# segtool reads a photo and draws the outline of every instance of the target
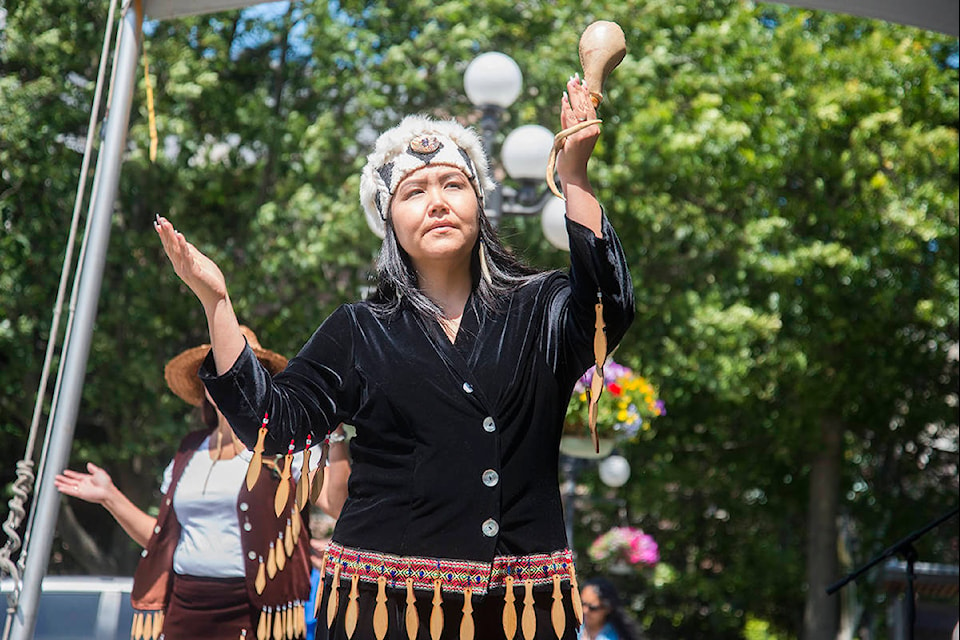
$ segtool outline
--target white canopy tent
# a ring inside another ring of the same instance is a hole
[[[960,5],[954,0],[915,0],[908,2],[901,0],[811,0],[791,1],[782,3],[796,6],[883,20],[889,22],[913,26],[954,36],[958,36],[960,29],[958,22],[960,15]]]
[[[193,15],[197,15],[242,8],[263,3],[261,0],[145,0],[144,5],[146,17],[151,20],[164,20]]]
[[[784,4],[883,20],[913,26],[957,36],[960,29],[960,4],[955,0],[914,0],[908,3],[901,0],[805,0],[799,1],[787,0]],[[255,0],[145,0],[145,13],[149,19],[160,20],[240,8],[260,3]]]
[[[136,73],[143,19],[164,20],[242,8],[262,3],[257,0],[124,0],[112,80],[113,106],[103,124],[103,141],[99,150],[87,220],[87,237],[75,286],[76,303],[69,318],[53,400],[40,479],[21,559],[24,568],[11,625],[3,631],[15,640],[30,640],[34,633],[42,579],[46,572],[59,508],[59,496],[52,479],[68,463],[92,333],[110,230],[110,222],[118,185]],[[801,0],[782,4],[847,14],[909,25],[958,36],[958,0],[914,0],[908,3],[901,0]],[[41,381],[41,394],[45,385],[45,376]]]

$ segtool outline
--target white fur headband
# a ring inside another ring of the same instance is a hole
[[[404,118],[399,125],[381,134],[361,174],[360,197],[369,225],[379,237],[384,238],[386,217],[395,191],[400,182],[411,173],[427,165],[449,165],[460,169],[466,174],[478,195],[482,206],[485,192],[495,188],[481,140],[472,129],[464,127],[453,120],[440,121],[421,115],[412,115]]]

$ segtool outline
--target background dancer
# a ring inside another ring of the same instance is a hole
[[[323,485],[316,505],[318,509],[312,510],[310,523],[311,535],[310,543],[311,577],[311,590],[306,611],[306,640],[327,640],[327,628],[325,624],[319,624],[316,615],[318,608],[316,601],[319,594],[320,573],[328,546],[331,541],[335,523],[346,500],[350,473],[350,463],[348,449],[349,437],[342,425],[328,437],[329,448]]]
[[[637,625],[623,608],[618,592],[612,582],[602,577],[597,577],[584,582],[581,591],[581,598],[583,609],[583,622],[578,640],[640,640],[641,633]]]
[[[203,345],[186,350],[169,361],[165,368],[165,379],[170,389],[185,402],[198,407],[205,428],[186,435],[164,473],[160,511],[156,518],[139,509],[115,486],[106,470],[88,462],[86,473],[67,469],[55,478],[55,485],[62,494],[102,505],[144,550],[135,575],[132,596],[135,612],[133,638],[158,637],[162,629],[164,640],[237,640],[245,630],[248,638],[256,638],[259,625],[263,625],[269,637],[304,637],[304,607],[310,591],[308,530],[293,504],[293,485],[299,478],[304,454],[293,455],[290,479],[282,479],[282,464],[265,455],[256,485],[249,491],[245,481],[252,456],[206,393],[196,371],[211,347]],[[288,358],[260,346],[254,333],[246,327],[239,327],[253,354],[269,373],[282,370]],[[281,483],[289,484],[289,497],[281,517],[275,514],[275,494]],[[314,465],[321,457],[314,451]],[[292,545],[284,539],[293,535]]]

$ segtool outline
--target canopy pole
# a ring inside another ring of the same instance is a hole
[[[79,280],[77,302],[67,339],[62,377],[58,377],[55,416],[50,430],[48,456],[39,481],[31,538],[22,552],[26,557],[19,603],[13,619],[11,640],[32,640],[36,626],[42,581],[47,569],[60,503],[60,495],[54,485],[54,477],[68,464],[82,391],[111,229],[111,218],[117,192],[137,71],[143,11],[140,0],[127,0],[120,20],[112,103],[104,124],[104,140],[98,155],[91,212],[88,221],[89,235]]]

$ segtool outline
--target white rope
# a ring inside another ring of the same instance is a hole
[[[17,479],[14,484],[7,520],[2,527],[7,539],[0,553],[0,577],[6,574],[13,578],[13,587],[8,597],[8,612],[2,638],[7,640],[10,634],[11,624],[19,600],[21,576],[25,558],[21,556],[16,564],[11,559],[21,548],[23,542],[17,533],[25,515],[24,505],[32,492],[35,476],[33,472],[33,457],[48,379],[56,346],[64,298],[73,262],[73,254],[95,136],[105,76],[114,29],[117,0],[111,0],[109,10],[93,100],[71,223],[41,376],[23,460],[17,462]],[[86,236],[81,247],[81,261],[83,248],[86,244]],[[76,303],[72,297],[71,308]],[[25,537],[29,540],[29,531]]]
[[[99,114],[99,106],[102,93],[102,79],[105,72],[105,60],[102,54],[90,124],[94,126],[89,125],[77,199],[75,201],[74,216],[68,243],[68,253],[65,259],[55,311],[55,320],[58,326],[62,303],[62,293],[69,273],[70,257],[75,240],[76,229],[90,158],[95,137],[95,121]],[[85,227],[68,307],[69,311],[61,353],[65,354],[68,350],[86,250],[91,228]],[[43,445],[37,475],[42,476],[48,451],[51,428],[56,416],[60,390],[59,385],[54,387],[54,393],[51,399],[51,410],[47,420],[46,435]],[[110,116],[112,93],[116,71],[116,64],[111,68],[111,76],[107,88],[107,94],[104,117],[100,127],[102,133]],[[31,505],[31,511],[24,537],[24,545],[28,546],[31,533],[36,502]],[[101,177],[100,172],[95,172],[91,191],[96,194]],[[115,44],[113,58],[115,62],[119,54],[122,31]],[[58,371],[58,379],[62,379],[66,358],[61,356]],[[48,343],[48,354],[52,349],[52,345],[56,335],[55,325],[52,329]],[[42,400],[41,394],[46,392],[46,380],[39,386],[38,401]],[[125,0],[120,19],[123,20],[131,0]],[[108,23],[109,34],[112,39],[112,14]],[[94,204],[91,200],[88,204],[88,220]],[[112,0],[111,15],[115,6],[116,0]],[[108,40],[104,40],[104,51],[107,50]],[[45,364],[44,373],[48,373],[48,365]],[[39,421],[39,414],[35,413],[34,419]],[[21,567],[26,559],[21,556]]]

